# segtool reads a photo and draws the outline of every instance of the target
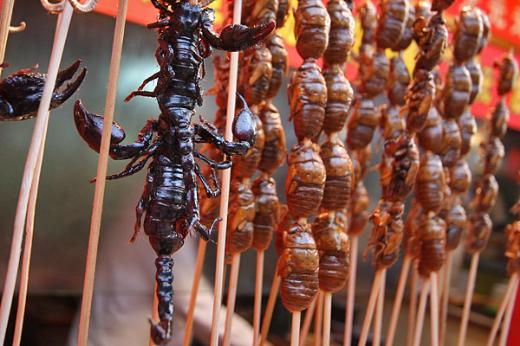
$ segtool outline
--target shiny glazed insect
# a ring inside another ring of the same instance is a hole
[[[458,194],[463,194],[467,192],[471,183],[472,175],[467,161],[463,159],[458,159],[454,166],[450,167],[449,172],[449,186],[452,192]]]
[[[46,78],[46,74],[38,73],[31,67],[26,69],[22,69],[11,74],[4,79],[0,81],[0,121],[23,120],[33,118],[37,115],[37,111],[40,103]],[[67,68],[58,73],[50,104],[50,110],[58,107],[71,97],[81,84],[87,72],[85,68],[82,68],[80,73],[73,79],[82,61],[78,60]],[[8,66],[3,63],[3,67]]]
[[[483,33],[484,27],[481,14],[481,10],[475,7],[468,6],[464,6],[460,12],[454,36],[454,56],[457,62],[462,63],[470,59],[477,54]]]
[[[299,0],[296,11],[294,12],[295,24],[294,30],[296,39],[296,48],[299,55],[305,60],[309,58],[317,59],[321,57],[327,48],[329,40],[330,18],[324,5],[321,0]]]
[[[200,222],[200,216],[197,177],[201,182],[208,196],[215,197],[220,191],[215,170],[229,168],[230,161],[218,162],[206,158],[195,149],[195,143],[211,143],[226,155],[244,154],[254,142],[255,128],[252,114],[243,100],[243,108],[234,121],[233,132],[236,142],[225,141],[214,126],[204,122],[193,125],[191,121],[196,103],[201,106],[202,98],[199,83],[203,75],[203,64],[213,48],[231,51],[243,50],[261,41],[274,29],[274,23],[267,23],[254,28],[237,25],[226,26],[219,35],[213,29],[214,14],[212,10],[186,0],[180,1],[167,1],[151,0],[160,13],[159,20],[147,26],[158,29],[158,47],[155,54],[160,70],[142,83],[138,90],[129,95],[128,100],[135,96],[154,97],[157,101],[161,112],[157,120],[150,120],[142,130],[136,142],[128,145],[118,145],[125,138],[122,129],[113,125],[110,152],[113,159],[132,159],[123,173],[108,177],[113,179],[131,175],[145,167],[147,161],[151,159],[144,191],[136,209],[137,218],[135,230],[139,231],[144,214],[144,229],[156,254],[158,311],[160,322],[151,326],[151,337],[157,345],[165,345],[172,334],[171,325],[173,316],[172,283],[173,254],[183,245],[185,236],[194,230],[205,239],[209,238],[216,226],[218,219],[208,228]],[[76,124],[81,136],[94,149],[99,151],[103,122],[103,118],[87,112],[78,101],[75,111]],[[213,188],[202,174],[196,158],[211,166]],[[157,85],[153,91],[144,91],[145,84],[157,78]]]
[[[392,47],[392,50],[397,52],[406,50],[410,45],[413,40],[414,36],[413,25],[416,18],[415,11],[414,7],[409,4],[404,28],[403,32],[399,41],[396,45]]]
[[[277,195],[276,184],[274,179],[265,174],[261,174],[255,181],[253,185],[253,191],[255,198],[255,207],[256,209],[254,221],[254,228],[253,247],[260,251],[263,251],[267,249],[272,238],[273,233],[277,226],[281,218],[282,209]]]
[[[362,40],[362,45],[370,45],[374,44],[376,39],[377,21],[377,12],[376,8],[371,1],[365,1],[359,8],[359,14],[361,21],[362,33],[363,31]]]
[[[443,116],[446,118],[457,118],[462,114],[469,103],[472,87],[472,82],[470,74],[464,65],[459,65],[455,64],[450,66],[442,93],[443,103]]]
[[[495,205],[498,194],[499,186],[494,175],[490,174],[486,174],[482,179],[477,185],[473,202],[475,208],[479,211],[488,211]]]
[[[421,155],[421,161],[415,185],[416,189],[416,199],[420,202],[423,209],[427,212],[432,211],[436,213],[439,212],[443,202],[444,195],[443,191],[446,183],[445,180],[444,172],[441,160],[438,155],[436,155],[430,152],[427,152],[423,155]]]
[[[280,115],[274,104],[267,102],[260,108],[259,116],[262,123],[265,140],[261,157],[258,167],[261,171],[271,174],[285,162],[287,152],[286,145],[286,138]]]
[[[482,88],[483,80],[484,79],[482,70],[480,64],[475,60],[477,59],[472,58],[466,62],[465,66],[470,74],[472,84],[469,102],[470,104],[474,104],[473,103],[480,92]]]
[[[324,53],[324,58],[327,64],[344,64],[347,60],[350,52],[354,44],[355,21],[351,11],[346,1],[342,0],[332,0],[327,2],[327,11],[331,20],[331,25],[329,35],[329,43],[325,52]]]
[[[505,232],[507,241],[506,242],[506,248],[505,255],[508,259],[508,274],[512,275],[520,272],[520,220],[512,223],[506,226]]]
[[[460,157],[460,153],[462,142],[461,135],[459,127],[455,119],[443,119],[443,140],[440,146],[440,154],[442,162],[445,167],[452,167],[457,161]]]
[[[429,112],[435,98],[435,94],[436,88],[432,73],[426,70],[415,70],[412,83],[406,95],[406,105],[403,109],[406,115],[407,126],[408,132],[415,133],[421,130],[424,126]]]
[[[418,270],[420,275],[424,277],[429,277],[430,273],[439,271],[445,260],[446,238],[446,223],[438,216],[431,212],[424,217],[419,229],[419,255]]]
[[[439,64],[442,57],[447,46],[448,36],[448,32],[445,21],[441,13],[435,13],[429,20],[419,17],[414,24],[414,33],[420,49],[417,59],[414,73],[418,70],[424,70],[431,71]]]
[[[381,10],[379,18],[376,36],[376,40],[378,48],[385,49],[394,47],[399,43],[404,32],[407,21],[408,9],[410,5],[408,0],[383,0],[381,3]]]
[[[250,106],[258,105],[265,100],[270,86],[270,82],[272,74],[272,66],[271,62],[272,58],[270,50],[265,47],[265,45],[257,45],[244,51],[241,57],[241,66],[239,78],[239,92],[243,95]]]
[[[510,118],[510,113],[509,109],[506,104],[503,98],[498,101],[495,107],[492,114],[491,121],[489,122],[490,126],[490,135],[494,137],[500,138],[502,139],[505,135],[507,131],[509,118]]]
[[[507,93],[511,92],[518,76],[519,67],[517,62],[511,51],[502,60],[500,63],[496,63],[495,65],[500,71],[499,75],[497,91],[500,96],[506,95]]]
[[[232,158],[233,164],[232,175],[233,179],[249,178],[255,173],[260,164],[265,143],[265,134],[263,130],[263,125],[260,119],[255,113],[251,113],[251,118],[252,118],[256,136],[255,141],[246,153]]]
[[[320,155],[326,170],[326,178],[323,197],[321,204],[321,208],[328,211],[339,211],[345,209],[349,204],[352,191],[353,173],[353,168],[352,163],[345,147],[336,135],[328,138],[328,140],[321,145]]]
[[[487,142],[482,144],[482,150],[484,153],[484,174],[489,174],[493,175],[497,172],[500,167],[505,156],[505,150],[504,146],[499,138],[493,137],[488,140]]]
[[[426,150],[430,151],[436,154],[440,154],[441,150],[441,145],[443,142],[443,120],[440,115],[436,108],[437,107],[431,107],[429,111],[423,127],[417,136],[419,145]]]
[[[356,185],[352,195],[349,209],[350,213],[350,222],[348,228],[348,236],[356,236],[360,234],[365,228],[368,223],[370,216],[368,209],[370,203],[367,190],[362,180],[359,180]]]
[[[271,53],[271,62],[272,70],[270,82],[269,87],[267,94],[267,98],[273,98],[278,92],[282,83],[283,76],[287,74],[289,66],[288,61],[288,54],[286,50],[284,45],[283,40],[278,34],[273,34],[266,40],[266,44]]]
[[[389,61],[384,51],[385,50],[377,50],[374,55],[369,54],[364,61],[360,61],[360,67],[359,71],[362,85],[362,92],[366,94],[370,97],[374,97],[385,91],[388,82],[390,71],[390,66]]]
[[[475,119],[468,108],[462,114],[457,120],[459,127],[461,135],[461,156],[464,156],[468,154],[471,148],[471,140],[473,136],[477,131],[477,127]]]
[[[353,112],[349,119],[347,126],[347,145],[350,150],[357,150],[366,147],[372,140],[374,133],[380,122],[380,113],[376,108],[372,99],[368,98],[362,98],[355,100]]]
[[[391,105],[388,107],[383,107],[381,114],[381,124],[382,136],[385,140],[395,140],[406,132],[406,123],[404,118],[400,111],[400,107],[398,106]]]
[[[341,131],[345,125],[346,120],[350,110],[354,95],[354,92],[348,80],[345,76],[341,65],[325,66],[323,73],[325,79],[327,91],[327,101],[325,109],[325,117],[323,123],[323,129],[325,133],[329,135],[333,133]]]
[[[465,210],[462,206],[459,198],[457,198],[447,211],[447,213],[444,218],[446,225],[446,250],[450,251],[456,249],[459,244],[463,234],[467,227],[467,218]]]
[[[406,97],[407,90],[410,83],[410,75],[407,68],[401,53],[390,60],[390,67],[388,83],[389,87],[388,92],[388,97],[392,105],[396,105],[403,106],[406,101],[405,97]]]
[[[467,240],[468,250],[469,252],[474,253],[482,251],[486,246],[492,231],[493,224],[491,219],[488,213],[483,211],[477,211],[470,217],[469,224],[469,228]]]

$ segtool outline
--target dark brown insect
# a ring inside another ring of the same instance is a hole
[[[392,47],[392,50],[397,52],[406,50],[410,45],[413,40],[414,35],[413,28],[413,24],[416,18],[415,11],[414,7],[410,4],[409,4],[404,28],[403,32],[399,41],[396,45]]]
[[[432,107],[429,111],[426,120],[422,129],[418,134],[419,145],[426,150],[428,150],[436,154],[440,154],[441,150],[441,146],[443,142],[443,121],[436,107]]]
[[[465,6],[461,9],[454,36],[454,57],[458,63],[463,63],[467,61],[477,54],[484,28],[483,27],[481,12],[478,8],[470,6]]]
[[[491,33],[491,26],[489,18],[485,12],[480,10],[480,14],[483,26],[483,29],[479,45],[477,52],[479,55],[488,43]]]
[[[471,140],[473,136],[477,131],[477,127],[475,119],[468,108],[462,114],[457,120],[460,129],[461,137],[461,156],[464,156],[468,154],[471,148]]]
[[[477,183],[473,204],[476,210],[481,211],[488,211],[495,205],[498,194],[499,186],[494,175],[490,174],[485,174],[482,180]]]
[[[288,63],[288,54],[286,50],[284,45],[283,40],[278,34],[273,34],[270,38],[266,40],[266,44],[271,53],[271,57],[272,73],[270,81],[269,88],[267,94],[267,98],[273,98],[278,92],[282,83],[283,76],[287,74],[289,66]]]
[[[483,79],[483,75],[482,70],[480,64],[475,60],[477,59],[472,58],[467,61],[465,65],[467,70],[470,74],[472,84],[469,102],[469,104],[473,104],[473,103],[480,92],[482,87]]]
[[[483,144],[482,147],[484,154],[484,174],[494,174],[498,171],[503,160],[505,156],[505,151],[504,146],[499,138],[493,137],[488,140],[487,143]]]
[[[468,190],[471,183],[472,178],[472,174],[467,161],[463,159],[459,159],[449,170],[449,186],[452,192],[458,194],[465,194]]]
[[[467,218],[465,210],[461,204],[460,198],[456,198],[447,211],[444,219],[446,223],[446,250],[450,251],[456,249],[459,244],[463,234],[467,227]]]
[[[286,181],[286,194],[289,211],[294,218],[305,218],[315,214],[320,206],[323,196],[326,177],[326,172],[325,167],[319,153],[319,147],[308,140],[304,142],[295,145],[291,150],[288,157],[288,171]]]
[[[320,132],[322,128],[325,115],[325,110],[327,99],[327,89],[325,81],[318,66],[313,59],[304,62],[292,76],[288,89],[288,93],[291,112],[290,119],[294,121],[295,132],[299,142],[305,138],[314,139]]]
[[[271,102],[266,102],[259,111],[259,116],[262,123],[263,133],[265,137],[261,159],[258,168],[262,171],[271,175],[278,168],[283,164],[286,158],[287,151],[286,146],[286,139],[284,129],[281,120],[280,114],[276,108]]]
[[[254,143],[251,148],[247,151],[245,155],[238,157],[238,156],[233,158],[233,165],[232,174],[233,178],[237,179],[244,178],[248,178],[252,176],[256,171],[262,158],[262,154],[265,143],[265,136],[263,130],[263,126],[261,121],[255,113],[251,113],[255,126],[256,135],[256,139]]]
[[[397,45],[400,41],[406,26],[409,4],[408,0],[383,0],[381,3],[381,10],[378,23],[376,38],[378,48],[384,49],[391,48]]]
[[[255,198],[255,206],[256,210],[253,225],[254,223],[253,247],[258,250],[263,251],[268,248],[272,238],[274,230],[276,229],[281,217],[281,209],[279,200],[277,195],[276,184],[275,180],[266,174],[262,174],[255,181],[252,188]]]
[[[489,123],[491,128],[490,131],[490,135],[494,137],[503,138],[507,132],[508,124],[507,126],[510,116],[510,112],[508,107],[504,99],[505,98],[501,98],[496,105],[493,111],[491,120]]]
[[[446,238],[446,223],[440,217],[435,215],[433,212],[430,212],[424,216],[419,229],[419,255],[418,270],[420,275],[427,278],[431,272],[437,272],[442,266],[445,260]]]
[[[402,202],[397,202],[393,203],[384,200],[380,200],[370,219],[373,225],[373,227],[368,244],[367,250],[373,250],[373,262],[377,270],[387,268],[393,265],[398,260],[400,248],[403,236],[403,229],[404,227],[402,218],[403,216],[404,206]]]
[[[380,122],[380,113],[376,108],[372,99],[368,98],[363,98],[355,100],[354,104],[354,108],[347,125],[348,130],[347,137],[347,145],[350,150],[356,150],[361,149],[369,145],[373,137],[375,130]]]
[[[348,229],[348,234],[351,236],[357,236],[362,233],[368,223],[370,216],[368,211],[369,203],[369,198],[368,193],[364,184],[362,180],[357,182],[357,183],[353,192],[349,209],[350,215],[350,223]]]
[[[371,1],[365,1],[359,8],[359,16],[361,20],[361,25],[363,34],[362,37],[362,45],[370,45],[374,44],[376,39],[377,21],[377,12],[376,8]]]
[[[374,97],[385,91],[389,79],[390,69],[389,61],[384,51],[385,50],[377,50],[374,55],[367,57],[364,61],[360,61],[360,67],[359,71],[362,85],[362,92],[370,97]]]
[[[406,132],[406,123],[402,113],[400,111],[400,107],[398,106],[391,105],[388,107],[383,107],[382,110],[381,122],[382,136],[385,140],[395,140],[399,137]]]
[[[312,226],[312,231],[320,257],[319,264],[319,286],[322,291],[335,293],[342,289],[345,285],[348,279],[349,269],[350,245],[349,238],[345,232],[346,218],[344,214],[340,211],[334,212],[330,211],[328,212],[321,212],[316,218]]]
[[[506,248],[505,255],[508,260],[508,274],[512,275],[520,272],[520,220],[506,226],[505,232],[507,241],[506,242]]]
[[[469,103],[472,86],[472,82],[470,74],[464,65],[455,64],[450,66],[447,76],[445,85],[442,91],[443,105],[443,117],[448,118],[457,118],[462,114]]]
[[[321,57],[327,48],[329,39],[330,19],[326,9],[321,0],[299,0],[297,9],[294,13],[295,21],[295,26],[296,48],[299,55],[305,60],[309,58],[317,59]]]
[[[460,157],[460,153],[462,142],[461,135],[459,127],[455,119],[443,119],[443,140],[440,146],[440,154],[442,162],[445,167],[452,167],[457,161]]]
[[[240,93],[244,96],[248,104],[249,105],[254,106],[259,104],[265,100],[270,86],[270,82],[272,74],[271,55],[270,51],[263,45],[257,45],[244,51],[241,61],[240,77],[239,78]]]
[[[431,10],[431,2],[429,1],[424,0],[420,0],[416,2],[415,7],[415,18],[423,17],[425,20],[429,20],[433,14]]]
[[[501,63],[495,63],[495,65],[500,71],[498,82],[497,92],[501,96],[505,95],[512,90],[517,78],[519,69],[518,64],[512,52],[510,52],[502,59]]]
[[[403,106],[406,101],[405,99],[408,87],[410,83],[410,75],[407,68],[403,58],[403,54],[399,54],[391,59],[390,63],[390,67],[388,83],[389,87],[388,92],[388,97],[392,105],[396,105]]]
[[[414,24],[414,33],[420,49],[415,66],[414,74],[419,70],[424,70],[431,71],[439,64],[447,46],[448,32],[445,21],[441,13],[435,13],[428,21],[424,18],[418,17]]]
[[[407,103],[403,110],[405,112],[407,121],[407,128],[410,133],[415,133],[421,130],[424,126],[429,112],[435,98],[435,92],[436,88],[432,73],[426,70],[416,70],[413,79],[412,83],[407,93],[406,99]]]
[[[329,135],[333,133],[341,131],[345,125],[346,120],[350,110],[353,99],[353,90],[348,80],[345,78],[342,67],[339,65],[333,65],[324,67],[323,75],[326,81],[327,95],[327,101],[325,109],[325,116],[323,124],[323,129],[325,133]]]
[[[441,160],[439,156],[430,152],[427,152],[423,155],[421,155],[421,162],[417,176],[416,183],[416,197],[425,211],[426,212],[432,211],[436,213],[439,212],[443,202],[444,195],[443,191],[446,183],[445,180],[444,172]]]
[[[352,185],[353,177],[353,169],[351,160],[343,144],[336,135],[328,138],[328,140],[321,145],[320,155],[326,170],[326,179],[323,197],[321,204],[321,208],[328,211],[339,211],[344,209],[349,205],[353,187]]]
[[[289,5],[289,0],[278,0],[278,7],[276,19],[276,27],[281,29],[284,25],[286,21],[289,14],[290,4]]]
[[[282,302],[286,309],[292,312],[302,311],[308,307],[316,296],[319,286],[318,279],[319,257],[318,251],[311,230],[311,226],[304,221],[297,221],[286,231],[283,241],[284,246],[283,251],[279,258],[277,266],[277,271],[281,278],[281,284],[280,289]]]
[[[467,240],[468,250],[470,253],[474,253],[482,251],[486,246],[492,231],[493,224],[491,219],[488,213],[484,211],[477,211],[470,217],[469,224],[469,228]]]
[[[346,1],[342,0],[332,0],[327,2],[327,11],[331,20],[331,25],[329,35],[329,43],[324,55],[325,61],[329,64],[339,64],[341,65],[345,63],[354,44],[355,21],[351,11]]]

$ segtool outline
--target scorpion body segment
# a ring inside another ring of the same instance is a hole
[[[326,66],[323,73],[326,82],[327,94],[327,101],[325,109],[325,116],[323,124],[323,129],[326,134],[329,134],[341,131],[345,124],[353,99],[353,90],[349,82],[345,77],[341,65],[332,65],[330,66]]]
[[[233,177],[238,178],[246,178],[252,176],[256,171],[262,158],[262,155],[265,144],[265,134],[263,130],[263,125],[260,119],[256,114],[252,113],[252,117],[254,121],[255,131],[256,135],[256,139],[252,147],[243,155],[234,157],[233,160],[233,168],[232,173]]]
[[[380,122],[380,114],[377,110],[372,99],[368,98],[362,98],[356,100],[354,104],[354,109],[352,115],[351,115],[347,125],[347,145],[350,150],[357,150],[366,147],[372,140],[375,131]]]
[[[407,23],[408,9],[410,6],[408,0],[383,0],[381,3],[381,12],[379,18],[376,36],[377,46],[383,49],[391,48],[399,44],[405,29]]]
[[[419,252],[418,270],[420,275],[428,278],[431,272],[437,272],[442,266],[445,260],[446,238],[446,223],[438,216],[430,213],[424,217],[419,228]]]
[[[321,204],[321,208],[328,211],[339,211],[345,209],[349,204],[352,191],[353,169],[351,160],[342,142],[336,136],[329,139],[321,145],[320,155],[326,170],[326,178],[323,197]]]
[[[325,52],[324,53],[324,57],[327,64],[344,64],[347,60],[355,41],[354,37],[355,29],[355,21],[351,11],[346,1],[342,0],[332,0],[327,2],[327,10],[331,20],[331,24],[329,36],[329,43]]]
[[[467,61],[477,54],[484,28],[480,9],[474,7],[466,6],[461,9],[454,37],[454,56],[457,62],[461,63]]]
[[[295,20],[295,26],[296,48],[299,55],[305,60],[309,58],[317,59],[321,57],[327,48],[329,40],[329,33],[331,21],[326,9],[321,0],[299,0],[297,8],[294,14]]]

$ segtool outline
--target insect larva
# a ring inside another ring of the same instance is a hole
[[[473,136],[477,131],[477,127],[475,119],[468,108],[462,114],[457,120],[459,127],[461,135],[461,156],[468,154],[471,148],[471,140]]]
[[[320,154],[326,170],[326,178],[323,197],[321,204],[322,208],[328,211],[338,211],[346,208],[349,204],[352,191],[353,169],[351,160],[343,144],[336,135],[321,145]]]
[[[449,186],[453,193],[459,194],[463,194],[467,192],[471,183],[472,175],[467,161],[463,159],[459,159],[449,170]]]
[[[325,61],[329,64],[344,64],[348,58],[348,56],[354,44],[354,39],[355,21],[351,11],[346,1],[342,0],[332,0],[327,2],[327,11],[331,20],[331,25],[329,35],[329,43],[324,55]]]
[[[442,91],[443,103],[443,116],[446,118],[458,118],[463,112],[469,103],[472,86],[472,82],[470,74],[464,65],[459,65],[455,64],[450,66],[446,80],[445,86]]]
[[[406,101],[405,99],[408,87],[410,83],[411,78],[407,68],[404,61],[402,53],[391,59],[390,64],[390,69],[388,83],[389,86],[388,97],[391,103],[391,104],[403,106]]]
[[[481,67],[479,63],[474,58],[467,61],[465,65],[466,68],[470,74],[472,84],[469,102],[469,104],[473,104],[477,96],[480,92],[482,88],[483,79],[484,79]]]
[[[499,138],[493,137],[486,142],[482,146],[484,154],[484,174],[490,174],[494,175],[500,167],[505,156],[505,150],[504,146]]]
[[[440,154],[442,162],[445,167],[452,167],[456,163],[460,156],[460,151],[462,143],[461,135],[459,127],[455,119],[443,119],[443,140],[441,145]]]
[[[438,216],[431,212],[424,216],[419,229],[420,244],[419,249],[420,252],[419,257],[418,270],[420,275],[427,278],[431,272],[437,272],[442,266],[445,260],[446,238],[446,223]]]
[[[269,88],[267,94],[267,98],[271,98],[275,97],[279,90],[283,80],[283,76],[287,74],[289,66],[288,63],[288,54],[283,42],[283,40],[278,34],[274,34],[265,41],[266,44],[271,53],[271,59],[272,73],[270,81]]]
[[[276,183],[274,179],[263,173],[253,184],[253,188],[252,188],[255,198],[255,205],[256,209],[254,221],[254,226],[253,247],[258,250],[262,251],[267,249],[271,241],[273,234],[280,220],[280,203],[277,194],[276,187]]]
[[[469,252],[473,253],[482,251],[486,246],[492,231],[492,227],[493,225],[490,217],[488,213],[483,211],[474,212],[470,218],[468,235],[467,239],[468,249]]]
[[[461,9],[454,36],[454,56],[457,62],[461,63],[466,61],[473,57],[477,52],[480,44],[483,31],[483,27],[482,18],[480,14],[480,10],[475,7],[465,6]]]
[[[406,50],[410,45],[413,39],[414,35],[413,28],[413,24],[416,18],[415,11],[414,7],[409,4],[404,28],[403,32],[399,41],[396,45],[392,47],[392,50],[397,52]]]
[[[418,132],[418,136],[419,145],[426,150],[428,150],[436,154],[440,154],[441,150],[441,145],[443,141],[443,121],[439,113],[435,107],[432,107],[429,111],[422,130]]]
[[[462,206],[459,198],[457,198],[448,210],[445,217],[446,227],[446,248],[448,251],[455,250],[460,242],[463,233],[467,226],[467,219],[465,210]]]
[[[350,223],[348,229],[348,234],[351,236],[356,236],[360,234],[365,228],[368,223],[370,215],[368,211],[369,204],[369,200],[368,193],[366,189],[362,180],[359,180],[356,185],[352,196],[349,210],[350,212]]]
[[[400,41],[404,31],[407,19],[408,9],[410,6],[408,0],[383,0],[381,3],[381,10],[378,22],[376,37],[378,48],[386,49],[396,46]]]
[[[430,152],[427,152],[423,155],[421,155],[421,162],[416,180],[416,197],[427,213],[429,211],[438,212],[442,205],[444,196],[443,192],[445,184],[445,179],[444,172],[441,160],[438,155],[436,155]]]
[[[349,113],[353,98],[354,93],[349,81],[345,78],[342,67],[339,65],[332,65],[324,67],[323,74],[326,82],[327,92],[327,101],[325,109],[325,116],[323,124],[323,129],[327,135],[328,134],[341,131],[345,125],[346,120]]]
[[[263,125],[263,131],[265,138],[261,159],[258,168],[262,171],[271,174],[284,163],[287,154],[285,134],[280,115],[273,103],[267,101],[260,110],[259,115]]]
[[[377,110],[371,98],[362,98],[355,101],[353,113],[351,115],[347,125],[348,130],[347,139],[347,145],[350,150],[355,150],[364,148],[371,142],[374,132],[380,121],[380,114]]]
[[[359,63],[361,63],[359,71],[362,85],[362,92],[367,94],[370,97],[374,97],[380,94],[386,90],[386,86],[388,82],[390,71],[390,66],[389,61],[384,51],[385,50],[379,50],[374,54],[368,54],[364,60]]]
[[[295,25],[294,29],[296,40],[296,48],[298,53],[304,60],[310,58],[318,59],[322,56],[328,46],[330,25],[330,19],[322,0],[299,0],[297,9],[294,13],[295,21]]]

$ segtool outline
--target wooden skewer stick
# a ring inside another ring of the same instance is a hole
[[[240,265],[240,254],[238,253],[233,255],[232,260],[231,269],[228,287],[228,297],[226,309],[226,313],[225,328],[224,333],[223,346],[229,346],[231,342],[231,331],[235,305],[238,280],[239,269]]]
[[[155,281],[153,293],[152,310],[152,314],[151,321],[153,321],[155,323],[160,320],[159,319],[158,308],[158,304],[159,304],[157,295],[155,293],[157,289],[157,284]],[[151,336],[149,338],[149,346],[154,346],[156,345]]]
[[[385,345],[388,346],[392,346],[398,321],[405,289],[411,262],[411,257],[405,254],[402,266],[398,283],[396,294],[393,305]]]
[[[373,339],[372,345],[376,346],[380,345],[383,320],[384,299],[385,293],[386,271],[385,269],[381,282],[376,308],[376,314],[375,312]]]
[[[349,278],[348,281],[346,308],[345,327],[343,346],[351,346],[352,338],[353,321],[354,307],[355,289],[356,279],[357,263],[358,245],[359,240],[358,236],[353,236],[351,239],[350,264]]]
[[[184,335],[183,346],[190,346],[191,344],[192,335],[193,319],[196,306],[196,302],[199,289],[200,278],[201,278],[204,262],[206,251],[207,242],[201,239],[200,238],[199,243],[194,275],[192,287],[190,294],[190,298],[185,325],[185,331]]]
[[[320,342],[322,341],[321,335],[322,337],[323,315],[323,310],[324,296],[322,291],[319,291],[317,297],[317,301],[315,310],[314,327],[314,346],[320,346]]]
[[[444,266],[444,276],[442,289],[440,311],[440,319],[439,344],[444,345],[445,336],[447,325],[448,304],[449,300],[449,294],[451,278],[453,258],[453,251],[448,251],[446,255],[446,262]]]
[[[416,266],[416,261],[413,261],[412,272],[410,286],[410,290],[409,309],[408,313],[407,334],[407,346],[412,346],[413,342],[414,333],[415,327],[415,320],[417,312],[416,308],[417,300],[417,294],[418,272]]]
[[[300,335],[300,346],[304,346],[309,332],[311,323],[313,319],[314,313],[316,306],[317,301],[317,297],[315,297],[311,304],[306,311],[306,312]]]
[[[293,312],[292,315],[291,337],[291,340],[290,345],[293,346],[299,346],[299,339],[301,316],[301,312],[297,311],[299,312]]]
[[[263,282],[264,260],[264,251],[257,251],[256,262],[256,273],[255,288],[254,305],[253,328],[253,346],[257,346],[259,341],[259,336],[261,313],[261,308],[263,288]]]
[[[219,334],[219,318],[222,301],[223,281],[225,253],[225,248],[227,229],[227,219],[229,199],[231,174],[231,168],[222,171],[222,185],[220,203],[220,210],[219,214],[221,221],[219,225],[214,290],[214,297],[212,313],[212,321],[210,343],[211,346],[217,346]],[[239,52],[231,52],[230,63],[227,106],[225,130],[225,139],[229,141],[233,140],[232,127],[235,112],[236,100]],[[241,20],[242,0],[234,0],[233,15],[233,24],[240,24]]]
[[[500,325],[503,319],[504,314],[511,300],[511,297],[516,281],[518,281],[518,274],[515,273],[510,279],[507,287],[506,292],[500,305],[494,320],[490,334],[488,338],[487,346],[493,346]]]
[[[459,331],[458,341],[457,346],[464,346],[465,342],[469,317],[474,289],[475,282],[478,266],[480,253],[476,252],[472,256],[468,278],[468,279],[462,317],[461,321],[461,325]]]
[[[516,300],[519,283],[518,278],[515,282],[513,290],[509,300],[507,309],[505,314],[499,341],[499,346],[506,346],[508,336],[514,308]]]
[[[417,320],[415,326],[415,331],[414,335],[413,346],[419,346],[421,341],[425,315],[426,310],[426,306],[428,295],[430,288],[430,279],[428,276],[424,282],[421,291],[419,303],[419,306],[417,310]]]
[[[10,31],[10,23],[12,18],[12,14],[14,5],[14,0],[2,0],[0,15],[0,63],[4,62],[5,55],[8,36]],[[2,67],[0,67],[0,77],[2,72]]]
[[[56,31],[46,79],[39,107],[31,141],[26,160],[19,195],[14,223],[12,240],[9,258],[4,284],[0,309],[0,345],[4,344],[6,331],[14,293],[19,266],[21,249],[28,206],[30,190],[33,183],[39,154],[44,134],[49,118],[49,108],[58,72],[69,27],[72,15],[72,8],[68,3],[64,10],[58,17]]]
[[[332,298],[332,294],[330,292],[327,292],[323,293],[323,333],[322,346],[330,346],[331,321]]]
[[[430,274],[430,317],[431,329],[430,333],[431,339],[431,346],[439,346],[439,310],[438,303],[439,305],[438,297],[439,299],[438,290],[438,280],[436,271]]]
[[[273,279],[268,300],[267,303],[262,324],[260,342],[259,346],[263,346],[267,338],[274,309],[274,308],[278,294],[281,278],[277,273]]]
[[[115,105],[117,93],[117,85],[119,74],[127,10],[128,6],[128,0],[119,0],[118,11],[116,19],[109,74],[104,116],[103,131],[100,147],[97,170],[94,197],[89,236],[89,241],[87,251],[86,266],[80,314],[78,338],[77,340],[78,346],[86,346],[88,342],[88,333],[94,284],[98,246],[101,224],[108,160],[112,124],[114,116]],[[71,7],[67,3],[66,8]]]
[[[365,346],[367,342],[370,327],[373,317],[378,296],[379,296],[380,287],[383,276],[384,269],[376,271],[372,286],[367,308],[362,329],[359,341],[358,346]]]

